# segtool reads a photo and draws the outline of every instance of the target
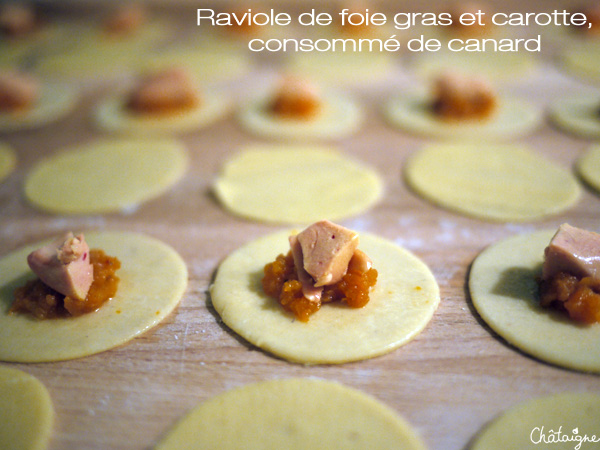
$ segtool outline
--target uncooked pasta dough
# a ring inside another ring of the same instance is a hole
[[[585,97],[573,97],[561,99],[554,104],[551,109],[550,116],[554,124],[566,131],[573,134],[588,138],[596,139],[600,138],[600,96],[591,96]]]
[[[4,143],[0,143],[0,182],[9,175],[14,170],[16,163],[17,158],[15,153],[11,146]]]
[[[564,49],[561,55],[561,61],[565,69],[570,73],[581,78],[587,79],[591,81],[600,81],[600,58],[597,57],[600,53],[600,42],[590,42],[568,47]]]
[[[582,178],[591,186],[599,192],[600,192],[600,145],[595,145],[589,149],[586,153],[579,158],[577,162],[577,169]]]

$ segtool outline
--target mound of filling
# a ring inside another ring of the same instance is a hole
[[[27,110],[35,104],[39,97],[40,86],[38,81],[32,76],[26,73],[9,70],[0,70],[0,113],[16,113]]]
[[[341,226],[328,221],[319,221],[298,234],[290,237],[290,250],[286,255],[280,254],[275,261],[265,266],[262,286],[265,293],[279,302],[285,310],[292,312],[297,319],[304,322],[309,320],[310,315],[318,311],[322,303],[335,302],[345,302],[349,307],[358,308],[365,306],[369,300],[369,292],[377,282],[377,272],[372,266],[372,262],[365,253],[358,249],[358,234]]]
[[[200,102],[200,96],[197,87],[188,72],[180,68],[170,68],[142,76],[127,98],[126,108],[133,113],[143,115],[159,115],[181,113],[197,106]]]
[[[484,18],[493,16],[486,10],[486,6],[477,2],[468,1],[466,2],[462,1],[454,4],[449,11],[452,21],[450,28],[452,30],[458,34],[475,38],[489,33],[493,25],[489,19]],[[471,24],[471,18],[477,18],[480,10],[484,14],[480,24],[478,20]],[[461,16],[464,19],[461,24]]]
[[[590,5],[586,5],[581,8],[579,12],[585,14],[587,20],[584,24],[579,26],[575,26],[573,29],[577,31],[586,36],[600,36],[600,2],[596,2],[595,4]]]
[[[37,31],[41,23],[32,5],[24,3],[8,2],[0,6],[0,34],[12,38],[27,36]]]
[[[562,224],[546,249],[542,275],[539,283],[540,301],[542,306],[556,308],[565,312],[575,321],[587,324],[600,322],[600,234]]]
[[[310,120],[320,112],[322,104],[318,88],[306,80],[291,76],[287,76],[282,80],[278,90],[270,104],[268,106],[269,112],[280,118],[298,120]]]
[[[479,77],[464,75],[452,72],[446,72],[441,75],[435,80],[433,94],[432,110],[435,115],[444,120],[454,121],[475,120],[483,120],[489,118],[493,113],[497,106],[496,96],[492,87],[487,81]]]
[[[147,13],[145,8],[139,3],[132,3],[120,5],[111,12],[105,20],[103,26],[105,32],[111,36],[124,36],[132,34],[138,30],[147,20]]]
[[[15,298],[10,309],[10,313],[28,313],[39,319],[47,319],[60,317],[77,316],[95,311],[116,294],[119,280],[115,273],[120,267],[119,259],[107,255],[100,249],[90,249],[83,235],[74,236],[73,233],[67,233],[45,246],[32,252],[27,259],[28,264],[38,278],[29,281],[23,286],[15,289]]]

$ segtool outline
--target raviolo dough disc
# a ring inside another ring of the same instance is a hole
[[[78,95],[73,88],[65,85],[50,83],[45,83],[41,85],[40,97],[32,107],[22,111],[12,112],[0,112],[0,131],[12,131],[36,128],[59,120],[68,114],[75,106]]]
[[[576,165],[578,171],[583,180],[599,192],[600,192],[600,145],[595,145],[579,158]]]
[[[539,219],[565,210],[576,202],[580,193],[580,187],[574,175],[569,171],[521,146],[482,143],[480,144],[440,144],[424,147],[410,158],[405,168],[405,175],[408,185],[418,194],[434,203],[451,210],[470,216],[493,221],[525,221]]]
[[[187,286],[187,268],[180,256],[169,246],[153,238],[144,235],[124,232],[91,232],[85,234],[89,247],[103,249],[107,255],[118,257],[122,266],[116,273],[120,280],[115,297],[100,307],[97,311],[76,317],[42,320],[38,320],[27,314],[9,314],[8,310],[14,298],[14,290],[35,276],[28,267],[26,259],[28,254],[43,244],[31,245],[4,256],[0,260],[0,361],[37,362],[57,361],[77,358],[101,352],[123,344],[160,323],[178,304]]]
[[[576,448],[587,449],[596,448],[598,440],[598,429],[600,429],[600,395],[587,392],[585,393],[564,393],[538,398],[524,402],[514,407],[496,419],[482,431],[473,442],[468,450],[500,450],[513,449],[526,450],[545,449],[572,450]],[[587,435],[588,440],[596,435],[593,441],[582,442],[579,448],[577,438],[582,439]],[[568,441],[561,441],[567,437]],[[561,434],[558,439],[559,429]]]
[[[401,129],[419,135],[444,139],[479,140],[490,138],[505,140],[521,136],[530,132],[540,125],[542,118],[541,111],[536,107],[520,100],[509,98],[501,98],[496,111],[489,117],[483,120],[447,121],[435,116],[430,107],[431,101],[427,96],[417,95],[409,95],[402,97],[397,97],[388,102],[384,111],[389,123]]]
[[[279,223],[311,223],[326,217],[334,220],[358,214],[366,210],[380,198],[383,188],[381,179],[374,170],[326,147],[313,146],[309,147],[287,146],[253,146],[247,148],[227,162],[214,185],[216,196],[224,206],[234,214],[255,220]]]
[[[43,384],[34,377],[24,372],[13,368],[0,366],[0,442],[3,449],[34,450],[46,450],[51,435],[54,418],[54,413],[50,396]]]
[[[600,139],[600,96],[567,98],[560,100],[553,105],[550,114],[553,123],[562,129],[573,134],[588,138]]]
[[[16,165],[16,155],[12,147],[4,143],[0,143],[0,182],[6,178],[14,169]]]
[[[234,389],[210,399],[189,413],[156,445],[155,450],[217,449],[224,450],[307,450],[317,449],[364,450],[381,450],[385,449],[424,450],[425,446],[408,424],[392,410],[375,399],[359,391],[334,382],[315,379],[292,378],[259,382]]]
[[[276,300],[264,294],[261,282],[265,265],[275,260],[278,254],[289,252],[289,232],[284,231],[270,235],[246,244],[228,257],[219,267],[215,281],[210,290],[213,305],[225,323],[246,340],[266,351],[289,361],[307,364],[337,364],[370,358],[386,353],[409,342],[427,325],[439,303],[439,288],[429,268],[413,254],[389,241],[361,232],[359,248],[373,260],[373,266],[378,272],[377,283],[371,292],[369,304],[362,308],[353,308],[340,304],[324,304],[306,323],[294,319],[293,314],[286,312]]]
[[[480,254],[473,263],[469,279],[469,287],[473,304],[483,319],[492,329],[513,346],[539,359],[560,366],[583,371],[600,372],[600,324],[582,325],[572,320],[565,314],[550,308],[542,308],[539,303],[537,278],[541,273],[545,248],[549,243],[556,230],[547,230],[512,237],[489,247]]]
[[[560,59],[565,69],[570,73],[575,76],[593,81],[600,81],[600,42],[590,42],[567,48],[563,51]]]
[[[267,97],[248,102],[239,112],[238,117],[242,127],[252,134],[262,137],[286,140],[301,139],[305,140],[318,139],[338,139],[352,134],[357,131],[363,119],[362,111],[353,101],[346,97],[329,95],[322,98],[322,107],[318,114],[311,118],[299,120],[277,117],[270,112],[268,106],[272,97]]]
[[[105,213],[130,208],[161,194],[178,181],[184,174],[187,164],[187,157],[184,147],[177,142],[170,140],[100,140],[58,154],[44,160],[32,169],[26,178],[24,188],[26,197],[33,205],[49,212],[71,214]]]
[[[184,111],[170,114],[148,115],[131,113],[126,107],[127,98],[123,95],[112,96],[101,103],[95,111],[94,120],[97,126],[105,131],[141,135],[179,133],[193,131],[210,125],[224,116],[229,110],[229,103],[222,96],[211,93],[202,94],[200,105]]]

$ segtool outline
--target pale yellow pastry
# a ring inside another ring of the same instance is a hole
[[[574,46],[570,46],[561,53],[560,60],[564,68],[570,73],[578,77],[592,81],[600,81],[600,59],[598,56],[600,53],[600,42],[593,41]]]
[[[600,192],[600,145],[594,145],[584,154],[579,158],[576,164],[577,170],[582,178],[591,186],[599,192]]]
[[[214,449],[227,450],[299,450],[308,449],[372,450],[397,448],[407,450],[424,450],[425,446],[416,433],[405,420],[377,400],[359,391],[334,382],[315,379],[292,379],[264,381],[234,389],[210,399],[189,413],[158,443],[154,450]]]
[[[507,449],[532,450],[541,448],[554,449],[589,449],[596,448],[600,439],[598,432],[600,425],[600,394],[588,392],[567,392],[528,400],[515,406],[494,420],[482,430],[468,450],[503,450]]]
[[[378,272],[377,282],[370,294],[370,300],[363,308],[352,308],[342,305],[325,305],[306,322],[295,321],[293,315],[285,311],[277,301],[267,296],[263,291],[261,283],[264,266],[274,260],[279,253],[288,253],[290,232],[284,231],[261,238],[247,244],[230,255],[220,266],[210,292],[213,305],[225,323],[243,338],[266,351],[289,361],[308,364],[342,363],[374,357],[391,351],[409,342],[427,325],[439,303],[439,288],[430,270],[413,254],[389,241],[366,233],[361,233],[359,248],[372,259],[373,266]]]
[[[582,137],[596,139],[600,138],[600,96],[591,95],[587,97],[571,97],[562,99],[554,104],[551,109],[550,114],[551,119],[555,125],[568,132]]]
[[[165,192],[183,176],[187,166],[187,155],[183,146],[174,140],[158,139],[153,140],[139,139],[106,139],[96,141],[61,152],[42,161],[27,175],[24,186],[25,196],[34,206],[50,212],[72,214],[86,214],[116,211],[134,207]]]
[[[365,211],[380,198],[383,188],[383,183],[379,175],[372,169],[328,147],[281,145],[277,146],[257,145],[245,148],[226,163],[214,185],[214,190],[219,201],[234,214],[256,220],[279,223],[309,223],[326,217],[332,220],[355,215]]]
[[[560,366],[583,371],[600,372],[600,324],[584,326],[575,322],[562,312],[539,306],[538,285],[536,279],[541,273],[545,249],[555,232],[548,230],[515,236],[490,246],[480,254],[473,263],[469,279],[469,287],[473,304],[484,321],[497,333],[510,344],[539,359]]]
[[[0,143],[0,182],[13,172],[16,164],[17,159],[16,154],[12,147],[5,143]]]
[[[498,221],[526,221],[539,219],[561,212],[574,204],[579,197],[580,187],[574,175],[569,171],[522,146],[512,145],[492,144],[483,142],[479,144],[439,144],[426,146],[411,156],[405,167],[405,177],[409,186],[421,196],[445,208],[467,215],[487,220]]]
[[[22,371],[10,367],[0,366],[0,441],[2,448],[8,449],[31,450],[43,450],[47,448],[51,435],[54,418],[54,413],[50,396],[43,384],[34,377]]]
[[[33,250],[40,247],[40,243],[22,248],[0,258],[0,361],[31,362],[58,361],[87,356],[119,346],[158,324],[177,306],[187,286],[187,267],[175,250],[154,238],[139,234],[123,232],[86,232],[86,239],[90,247],[102,249],[107,255],[118,257],[122,267],[115,273],[120,279],[116,295],[96,311],[75,317],[38,320],[27,314],[19,313],[8,313],[15,289],[35,277],[27,265],[27,255]]]

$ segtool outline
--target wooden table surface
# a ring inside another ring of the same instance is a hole
[[[71,144],[84,143],[103,135],[91,126],[89,116],[94,104],[115,86],[110,83],[87,83],[83,98],[76,111],[56,124],[37,130],[0,135],[1,139],[13,145],[18,154],[18,168],[0,186],[0,256],[30,242],[68,230],[131,230],[155,236],[174,247],[183,257],[189,269],[189,285],[178,308],[160,325],[119,348],[72,361],[40,364],[0,364],[21,369],[37,377],[49,390],[57,414],[50,449],[148,449],[184,414],[200,403],[227,390],[261,380],[292,377],[316,377],[337,381],[372,395],[405,417],[417,430],[431,450],[464,449],[475,434],[491,419],[522,400],[563,391],[590,391],[600,393],[600,379],[595,375],[575,372],[540,362],[511,347],[487,327],[473,309],[466,285],[470,265],[483,248],[513,234],[554,227],[564,222],[600,232],[600,197],[586,187],[577,206],[558,216],[525,224],[484,222],[449,212],[420,199],[403,183],[402,172],[406,158],[430,140],[405,135],[384,123],[380,105],[389,93],[414,84],[409,67],[398,66],[397,76],[384,84],[350,89],[366,110],[366,120],[358,135],[331,144],[376,168],[385,182],[385,195],[370,211],[341,223],[353,229],[375,233],[410,249],[432,269],[441,291],[441,304],[429,325],[413,342],[386,355],[369,360],[341,365],[303,366],[282,361],[248,344],[223,324],[212,307],[208,290],[220,261],[242,244],[280,228],[234,217],[222,209],[209,190],[221,165],[245,144],[265,142],[242,131],[232,116],[209,128],[178,137],[189,149],[190,167],[185,176],[172,190],[128,213],[93,216],[57,216],[40,212],[29,206],[21,194],[24,177],[33,164]],[[503,84],[502,91],[519,95],[545,107],[558,95],[599,91],[559,72],[548,58],[537,73],[520,82]],[[515,142],[524,143],[568,169],[592,142],[568,136],[545,124],[533,134]],[[227,85],[238,93],[273,77],[273,66],[259,65],[242,84]]]

